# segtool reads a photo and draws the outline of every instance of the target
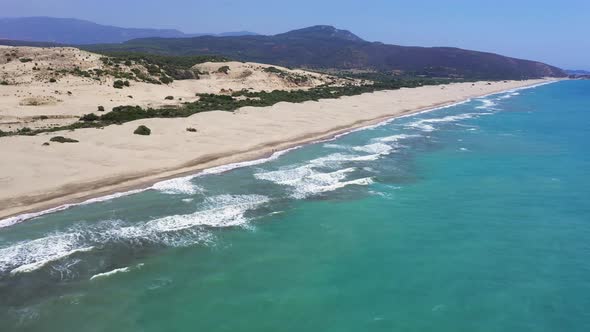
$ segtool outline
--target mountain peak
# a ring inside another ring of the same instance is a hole
[[[365,41],[351,32],[346,30],[342,30],[338,29],[333,26],[325,25],[317,25],[310,27],[294,30],[281,34],[275,35],[277,36],[293,38],[313,38],[332,39],[336,39],[352,41],[360,42]]]

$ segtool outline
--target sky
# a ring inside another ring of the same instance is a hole
[[[349,30],[367,41],[379,41],[390,44],[420,46],[450,46],[497,53],[509,56],[541,61],[567,69],[590,69],[590,0],[494,0],[363,0],[300,0],[296,1],[264,0],[239,1],[235,0],[168,0],[164,1],[129,0],[1,0],[0,17],[42,16],[65,17],[84,19],[103,24],[127,27],[150,28],[174,28],[189,33],[214,33],[245,30],[265,34],[274,34],[313,25],[332,25],[340,29]]]

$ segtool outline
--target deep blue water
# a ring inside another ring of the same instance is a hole
[[[14,331],[324,331],[590,331],[590,81],[565,81],[529,89],[505,92],[447,108],[399,119],[326,142],[305,146],[269,160],[230,171],[168,181],[142,193],[75,207],[0,229],[0,331]]]

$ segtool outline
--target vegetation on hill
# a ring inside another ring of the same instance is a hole
[[[223,55],[237,60],[272,64],[289,67],[320,69],[356,70],[370,70],[389,73],[393,71],[401,71],[407,74],[437,77],[485,79],[513,79],[536,78],[546,76],[566,76],[562,70],[539,62],[510,58],[495,54],[447,47],[408,47],[365,41],[346,31],[326,26],[317,26],[272,36],[244,36],[219,38],[208,36],[192,38],[148,38],[132,40],[122,44],[96,45],[87,46],[86,49],[99,52],[120,51],[127,51],[185,56],[199,54]]]
[[[129,85],[129,80],[154,84],[171,84],[174,80],[191,79],[198,79],[200,74],[198,70],[191,69],[194,65],[206,62],[225,62],[229,60],[224,57],[212,55],[190,56],[171,56],[147,54],[122,52],[111,52],[109,53],[104,53],[100,59],[103,64],[102,68],[96,68],[87,70],[83,70],[77,67],[70,69],[64,69],[56,70],[53,74],[54,76],[65,75],[71,75],[99,80],[109,76],[116,79],[113,86],[119,89]]]

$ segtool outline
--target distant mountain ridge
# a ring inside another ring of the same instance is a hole
[[[184,38],[208,35],[214,35],[216,34],[202,33],[189,34],[173,29],[156,29],[124,28],[113,26],[103,25],[88,21],[70,18],[34,17],[24,17],[22,18],[0,18],[0,39],[41,42],[48,42],[62,44],[72,44],[79,45],[105,43],[121,43],[132,39],[152,37],[171,38]],[[255,35],[255,33],[244,31],[238,32],[229,32],[218,34],[218,36],[230,36]]]
[[[568,76],[562,69],[539,62],[512,58],[496,54],[449,47],[409,47],[366,41],[348,31],[337,29],[331,26],[320,25],[291,31],[273,36],[243,36],[219,38],[210,36],[190,38],[148,38],[131,40],[118,45],[90,45],[86,49],[99,52],[123,51],[178,55],[212,54],[225,56],[239,60],[273,64],[289,67],[300,67],[316,69],[358,70],[371,70],[383,72],[399,72],[438,77],[458,77],[480,79],[520,79],[546,77],[563,77]]]
[[[342,40],[356,42],[364,42],[366,41],[349,31],[337,29],[335,27],[327,25],[318,25],[305,28],[294,30],[288,32],[275,35],[274,37],[280,38],[293,39],[304,39],[308,38],[323,39]]]
[[[565,70],[566,73],[570,75],[590,75],[590,71],[586,70],[576,70],[568,69],[570,70]]]
[[[221,55],[237,60],[313,69],[342,71],[351,70],[375,71],[385,73],[476,79],[521,79],[545,77],[567,77],[566,73],[559,68],[535,61],[512,58],[496,54],[449,47],[410,47],[366,41],[351,32],[326,25],[313,26],[271,36],[258,35],[247,32],[229,32],[215,36],[204,34],[186,34],[177,30],[131,29],[100,25],[91,22],[73,19],[38,18],[0,19],[0,44],[20,46],[52,46],[65,45],[76,46],[95,52],[142,52],[171,55]]]

